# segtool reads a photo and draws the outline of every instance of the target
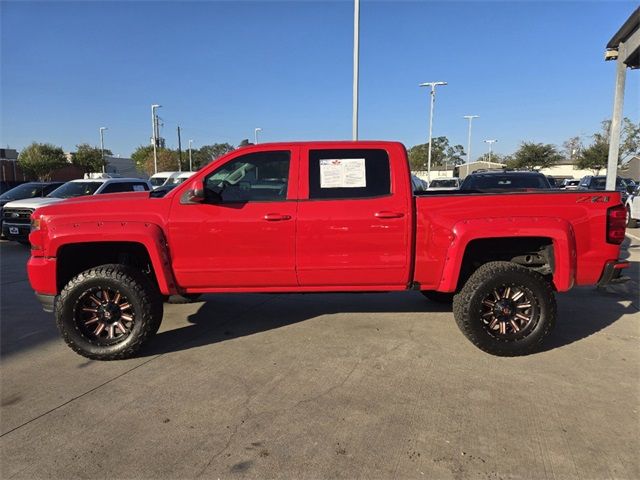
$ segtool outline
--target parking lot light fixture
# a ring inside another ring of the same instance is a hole
[[[419,84],[420,87],[430,87],[430,108],[429,127],[428,150],[427,180],[429,183],[431,179],[430,174],[431,168],[432,146],[432,134],[433,118],[435,98],[435,92],[436,86],[443,86],[447,85],[447,82],[440,81],[436,82],[427,82]]]
[[[104,148],[104,131],[108,129],[107,127],[100,127],[99,129],[100,133],[101,151],[102,169],[102,173],[105,173],[105,169]]]
[[[474,118],[479,118],[479,115],[466,115],[462,118],[468,119],[469,121],[468,132],[467,159],[467,163],[468,165],[471,161],[471,138],[472,126],[472,122]]]
[[[262,128],[258,128],[260,127],[254,129],[254,142],[257,146],[258,142],[259,144],[258,139],[258,133],[262,131]]]
[[[498,141],[497,139],[487,139],[483,141],[488,144],[489,144],[489,162],[491,162],[492,158],[492,145]]]
[[[161,105],[157,104],[151,104],[152,122],[152,141],[153,145],[154,165],[154,173],[157,173],[157,148],[158,134],[156,110],[157,108],[161,108]]]
[[[192,164],[192,146],[193,140],[191,139],[190,138],[188,142],[189,146],[189,169],[191,173],[193,171]]]

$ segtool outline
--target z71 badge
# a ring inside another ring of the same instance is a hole
[[[610,197],[605,195],[591,195],[587,196],[581,196],[577,198],[576,203],[607,203],[610,201]]]

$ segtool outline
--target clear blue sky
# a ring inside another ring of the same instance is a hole
[[[263,127],[262,141],[351,138],[353,2],[27,2],[1,2],[2,119],[0,145],[19,149],[33,141],[55,143],[68,151],[81,142],[99,144],[99,126],[108,126],[104,144],[117,154],[128,156],[135,147],[150,141],[150,103],[162,103],[163,134],[169,146],[177,146],[176,125],[183,128],[183,147],[191,137],[195,146],[216,142],[239,143],[242,138],[252,138],[254,127]],[[590,135],[611,115],[615,64],[603,60],[605,44],[635,8],[637,2],[434,2],[376,2],[361,0],[360,138],[365,139],[395,139],[409,146],[426,141],[428,118],[428,94],[417,83],[442,79],[450,84],[438,90],[433,135],[445,135],[466,147],[466,113],[482,116],[474,122],[473,157],[487,150],[482,139],[497,138],[496,151],[510,154],[522,140],[560,144],[571,135]],[[640,104],[639,71],[628,71],[624,114],[638,121]]]

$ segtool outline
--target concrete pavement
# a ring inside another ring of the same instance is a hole
[[[633,263],[631,283],[602,290],[580,288],[558,296],[558,325],[542,352],[522,358],[496,358],[477,350],[459,332],[448,309],[428,302],[417,292],[370,295],[208,295],[205,302],[166,306],[162,330],[138,359],[115,362],[93,362],[75,354],[59,339],[52,316],[41,311],[30,290],[23,267],[29,252],[17,244],[1,243],[1,383],[0,454],[2,478],[564,478],[640,478],[640,385],[638,289],[640,240],[625,245],[625,253]]]

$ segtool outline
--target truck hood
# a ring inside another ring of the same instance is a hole
[[[63,200],[59,198],[37,197],[38,198],[33,198],[11,201],[5,204],[4,204],[3,208],[8,209],[12,208],[29,209],[36,209],[42,206],[47,205],[54,203],[57,203]]]
[[[39,217],[48,217],[47,220],[58,224],[103,221],[103,222],[116,221],[120,222],[139,221],[157,223],[164,223],[163,219],[167,217],[170,199],[164,198],[151,198],[148,191],[140,192],[101,194],[71,198],[41,207],[36,210],[35,215]]]

